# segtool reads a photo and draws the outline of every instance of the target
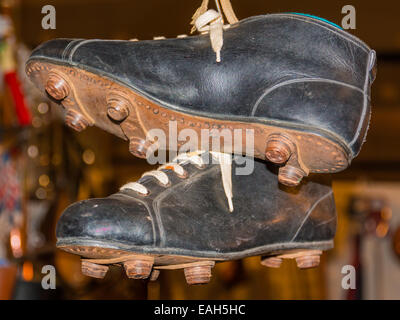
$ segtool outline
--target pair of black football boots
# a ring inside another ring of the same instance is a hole
[[[224,131],[232,135],[239,130],[241,139],[232,149],[211,151],[198,142],[192,142],[193,152],[179,154],[173,161],[145,174],[136,182],[127,183],[120,191],[106,198],[81,201],[70,206],[64,212],[57,225],[57,247],[83,257],[82,270],[87,275],[103,278],[111,264],[123,265],[129,278],[155,280],[161,269],[184,269],[188,284],[209,283],[214,262],[231,260],[260,255],[262,265],[278,268],[285,258],[295,259],[300,269],[318,266],[322,251],[332,248],[337,219],[329,174],[345,169],[359,152],[367,132],[370,116],[370,89],[376,73],[376,54],[365,43],[324,19],[302,14],[273,14],[257,16],[224,25],[218,12],[209,9],[197,19],[196,26],[202,35],[143,41],[125,41],[58,39],[46,42],[34,50],[26,66],[26,72],[38,88],[56,100],[66,109],[66,124],[79,131],[92,124],[129,141],[130,152],[144,158],[156,143],[149,134],[154,129],[162,130],[168,142],[172,132],[168,129],[173,123],[178,133],[189,129],[200,136],[202,130]],[[246,148],[246,133],[252,133],[252,149]]]

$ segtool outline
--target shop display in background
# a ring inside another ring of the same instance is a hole
[[[31,113],[25,101],[24,95],[22,91],[21,84],[18,73],[18,68],[20,65],[16,60],[17,54],[16,50],[18,45],[15,38],[13,25],[10,17],[3,14],[0,18],[0,66],[4,81],[2,82],[3,86],[6,86],[11,97],[11,102],[14,108],[15,115],[17,119],[17,125],[24,126],[31,124]],[[3,88],[3,93],[7,89]]]
[[[15,280],[17,269],[15,265],[10,260],[10,247],[11,249],[11,257],[15,258],[19,258],[23,255],[22,240],[23,214],[22,209],[22,176],[17,170],[18,160],[18,156],[3,149],[0,152],[0,298],[5,299],[10,298]]]
[[[31,112],[26,103],[18,73],[19,65],[15,49],[17,44],[14,34],[14,29],[11,18],[4,13],[0,17],[0,111],[0,298],[11,298],[18,271],[16,261],[23,256],[25,243],[25,209],[24,175],[25,159],[23,149],[27,127],[31,122]]]
[[[386,237],[389,233],[390,221],[392,217],[392,212],[385,199],[380,197],[370,197],[357,195],[350,198],[349,209],[348,213],[349,213],[352,223],[355,225],[354,229],[358,231],[353,236],[353,241],[352,245],[353,253],[352,264],[355,268],[357,277],[356,280],[356,289],[348,291],[347,299],[352,300],[358,300],[363,299],[363,291],[364,287],[363,280],[363,275],[364,271],[362,259],[362,252],[365,238],[371,235],[380,238]],[[378,272],[382,272],[382,265],[383,261],[380,256],[381,249],[377,248],[374,252],[376,256],[375,262]]]
[[[0,254],[3,258],[7,258],[7,247],[8,243],[4,237],[10,234],[10,243],[12,255],[17,258],[21,257],[23,253],[21,231],[23,224],[23,214],[22,210],[23,194],[23,177],[18,169],[19,165],[16,155],[11,155],[8,151],[3,151],[0,157],[0,217],[1,241]]]
[[[397,257],[400,259],[400,225],[396,230],[393,235],[393,249]]]

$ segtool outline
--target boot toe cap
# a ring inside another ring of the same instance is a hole
[[[101,199],[91,199],[78,202],[68,207],[63,213],[57,224],[56,233],[58,242],[79,240],[100,241],[108,241],[124,243],[128,245],[152,245],[154,237],[152,219],[144,205],[138,202],[132,201],[128,202],[123,199],[113,198],[103,198]]]
[[[68,58],[68,50],[74,47],[70,45],[78,39],[55,39],[43,43],[34,49],[31,54],[29,60],[34,59],[42,59],[57,60],[61,61]]]

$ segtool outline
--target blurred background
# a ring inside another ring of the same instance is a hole
[[[120,39],[151,39],[156,36],[175,37],[180,34],[189,33],[191,16],[200,5],[202,0],[10,0],[0,2],[1,13],[0,28],[0,299],[400,299],[400,26],[398,20],[400,2],[383,0],[333,1],[304,0],[232,1],[233,7],[239,19],[261,14],[281,12],[299,12],[317,15],[340,25],[343,17],[342,7],[351,4],[356,8],[356,29],[348,31],[360,38],[378,52],[378,75],[372,90],[372,119],[367,140],[361,153],[347,170],[334,176],[334,190],[339,217],[334,249],[324,254],[320,268],[300,271],[292,261],[285,261],[280,269],[274,270],[261,267],[258,257],[218,264],[211,282],[208,286],[188,287],[182,271],[165,271],[155,283],[137,280],[128,280],[121,268],[113,267],[104,280],[97,280],[81,275],[79,257],[55,249],[55,225],[60,214],[70,204],[81,199],[106,196],[117,191],[122,184],[138,179],[143,172],[151,168],[146,162],[130,155],[127,143],[96,128],[90,128],[79,134],[64,126],[62,109],[41,95],[26,79],[24,65],[31,50],[44,41],[58,37]],[[42,290],[42,268],[45,264],[55,266],[57,273],[56,290]],[[347,265],[353,265],[357,272],[357,289],[346,290],[342,289],[342,268]],[[44,30],[41,26],[43,6],[51,4],[56,8],[56,30]]]

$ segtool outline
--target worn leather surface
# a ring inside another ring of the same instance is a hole
[[[278,184],[277,173],[263,162],[256,160],[252,175],[236,175],[237,162],[233,161],[233,197],[234,211],[230,214],[221,179],[220,165],[211,163],[201,170],[193,164],[183,164],[184,168],[188,173],[188,179],[179,178],[173,171],[165,171],[170,179],[170,185],[166,187],[161,186],[154,177],[146,177],[139,180],[150,190],[150,195],[144,196],[130,190],[118,192],[107,198],[86,200],[74,204],[67,208],[58,222],[56,234],[59,243],[81,243],[86,240],[124,244],[130,246],[165,249],[172,255],[182,251],[220,255],[240,252],[262,246],[284,243],[308,243],[333,240],[336,229],[336,211],[329,176],[323,175],[306,177],[298,188],[286,188]]]
[[[176,110],[218,118],[240,119],[263,122],[274,121],[275,125],[289,126],[298,125],[305,131],[322,130],[328,135],[336,137],[351,150],[350,158],[357,155],[365,138],[370,115],[370,86],[373,80],[372,71],[375,64],[375,52],[357,38],[338,28],[318,19],[292,14],[270,14],[243,19],[224,32],[224,45],[222,49],[222,62],[216,63],[208,34],[184,38],[134,42],[128,41],[56,39],[43,44],[33,51],[30,59],[41,59],[85,69],[112,79],[130,87],[162,105]]]

